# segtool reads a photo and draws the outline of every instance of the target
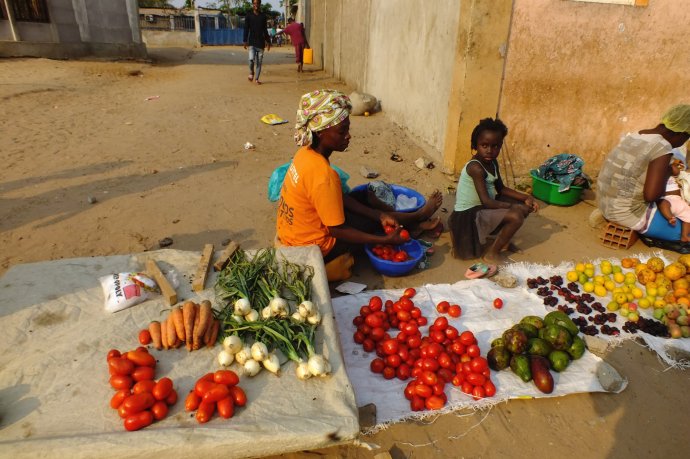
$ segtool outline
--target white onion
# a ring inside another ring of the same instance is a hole
[[[321,314],[317,311],[316,310],[313,314],[307,317],[307,321],[312,325],[317,325],[321,323]]]
[[[299,312],[296,312],[292,314],[291,317],[293,321],[298,323],[302,323],[306,321],[306,318],[302,316]]]
[[[235,314],[232,314],[231,317],[233,320],[239,324],[241,324],[245,322],[245,320],[244,316]]]
[[[267,306],[263,308],[261,312],[261,318],[264,319],[268,319],[272,317],[273,315],[273,313],[270,307],[268,306]]]
[[[252,359],[249,359],[244,363],[243,368],[243,373],[247,376],[252,377],[259,373],[261,369],[261,365],[256,361]]]
[[[282,315],[286,315],[289,310],[288,304],[286,300],[280,297],[275,297],[269,301],[269,306],[274,315],[278,316]]]
[[[262,365],[269,371],[279,376],[280,368],[280,362],[278,356],[271,352],[267,357],[262,360]]]
[[[230,335],[225,337],[223,341],[223,346],[226,351],[233,355],[237,353],[242,349],[243,345],[241,338],[236,335]]]
[[[254,322],[258,320],[259,318],[259,314],[256,310],[252,309],[249,313],[244,316],[245,320],[249,322]]]
[[[318,354],[313,354],[309,359],[307,363],[310,373],[314,376],[324,376],[328,374],[328,362],[323,356]]]
[[[244,346],[235,356],[236,361],[241,365],[245,365],[246,361],[251,359],[251,350],[249,346]]]
[[[315,306],[312,301],[305,300],[298,306],[298,310],[301,316],[306,317],[304,318],[308,317],[317,311]]]
[[[305,380],[309,379],[312,375],[309,369],[308,363],[302,361],[297,365],[296,370],[296,376],[301,380]]]
[[[267,358],[269,353],[267,347],[264,343],[260,342],[255,342],[251,347],[251,356],[253,360],[260,362]]]
[[[234,359],[234,355],[226,350],[221,350],[223,351],[220,351],[217,358],[220,365],[224,367],[230,366],[233,363]]]
[[[239,298],[234,304],[234,310],[235,314],[242,316],[244,316],[248,314],[251,309],[251,305],[248,299],[244,298]]]

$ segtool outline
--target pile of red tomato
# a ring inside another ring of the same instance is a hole
[[[405,250],[397,248],[391,245],[377,244],[371,250],[374,255],[381,259],[393,262],[403,262],[409,260],[409,255]]]
[[[156,361],[146,348],[140,347],[135,350],[122,353],[115,349],[108,352],[107,359],[110,376],[110,385],[117,391],[110,400],[110,407],[117,410],[119,415],[124,421],[125,430],[132,431],[138,430],[152,424],[154,420],[162,420],[168,415],[168,407],[177,402],[178,395],[170,378],[164,377],[157,381],[154,380]]]
[[[246,406],[247,398],[243,389],[238,385],[239,381],[238,375],[234,372],[230,370],[219,370],[213,373],[209,373],[203,376],[196,381],[194,388],[188,395],[185,401],[185,410],[189,412],[196,410],[195,418],[200,423],[205,423],[209,421],[217,409],[219,416],[225,419],[231,418],[234,414],[234,408]]]
[[[377,356],[370,364],[371,371],[389,379],[397,378],[404,381],[413,378],[406,386],[404,393],[413,411],[442,409],[447,402],[444,385],[451,383],[476,400],[495,395],[496,389],[490,378],[490,371],[486,359],[480,356],[480,349],[471,330],[460,332],[448,322],[447,317],[439,316],[429,328],[427,337],[418,328],[427,324],[427,319],[412,300],[416,292],[413,288],[408,288],[397,302],[387,300],[384,305],[380,297],[374,295],[367,305],[361,307],[359,315],[352,320],[357,329],[353,336],[354,341],[362,346],[366,352],[376,352]],[[393,337],[387,332],[395,327],[400,331]],[[448,304],[448,313],[453,305]]]

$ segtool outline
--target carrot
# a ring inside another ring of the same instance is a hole
[[[195,325],[193,337],[193,349],[196,350],[200,348],[202,344],[204,344],[203,340],[207,330],[213,319],[211,303],[207,300],[201,302],[199,310],[199,316],[200,316],[198,329]]]
[[[148,329],[151,336],[154,347],[158,350],[162,350],[161,331],[161,326],[160,322],[156,321],[152,321],[149,325]]]
[[[185,338],[187,349],[191,351],[192,349],[192,339],[193,329],[195,318],[195,305],[192,301],[188,301],[184,303],[182,311],[183,311],[183,321],[185,332]]]
[[[163,348],[164,349],[168,349],[169,347],[168,343],[167,330],[167,324],[164,320],[162,324],[161,322],[161,340]]]
[[[199,328],[200,320],[200,306],[195,303],[194,305],[195,309],[193,330],[191,335],[189,335],[188,342],[188,350],[194,350],[199,349],[198,344],[195,348],[195,341],[194,339],[197,335],[197,329]]]
[[[185,331],[183,317],[182,309],[178,306],[172,309],[171,313],[171,317],[174,324],[175,332],[176,330],[176,335],[181,341],[185,341]]]
[[[219,319],[214,319],[212,325],[212,326],[208,328],[211,330],[210,337],[206,342],[207,347],[213,347],[216,343],[220,326],[220,322]]]
[[[168,344],[170,348],[174,348],[175,342],[177,340],[177,336],[172,314],[169,314],[166,320]]]

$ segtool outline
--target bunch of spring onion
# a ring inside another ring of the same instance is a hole
[[[284,273],[285,287],[292,295],[297,305],[296,310],[291,316],[291,319],[296,322],[307,322],[312,325],[318,325],[321,321],[321,315],[317,308],[311,300],[311,281],[314,275],[314,269],[310,266],[303,266],[285,261],[283,271]]]
[[[242,368],[243,374],[247,376],[252,377],[259,373],[262,367],[274,374],[279,375],[280,371],[280,361],[275,352],[269,352],[267,346],[262,342],[256,341],[250,346],[244,344],[241,338],[237,335],[233,334],[225,337],[223,341],[223,348],[218,355],[218,361],[221,366],[230,366],[235,360]]]

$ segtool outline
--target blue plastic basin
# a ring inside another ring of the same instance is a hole
[[[412,212],[416,211],[420,209],[425,205],[426,201],[425,197],[419,193],[415,190],[400,185],[390,184],[391,188],[395,197],[401,194],[405,195],[410,198],[415,197],[417,200],[418,205],[414,208],[409,209],[405,210],[398,210],[401,212]],[[368,184],[362,184],[353,188],[352,191],[366,191]]]
[[[424,248],[418,241],[413,239],[397,248],[405,250],[410,258],[406,261],[402,262],[393,262],[380,258],[373,253],[369,244],[365,245],[365,250],[373,266],[378,272],[387,276],[395,277],[404,275],[411,271],[422,260],[424,253]]]

